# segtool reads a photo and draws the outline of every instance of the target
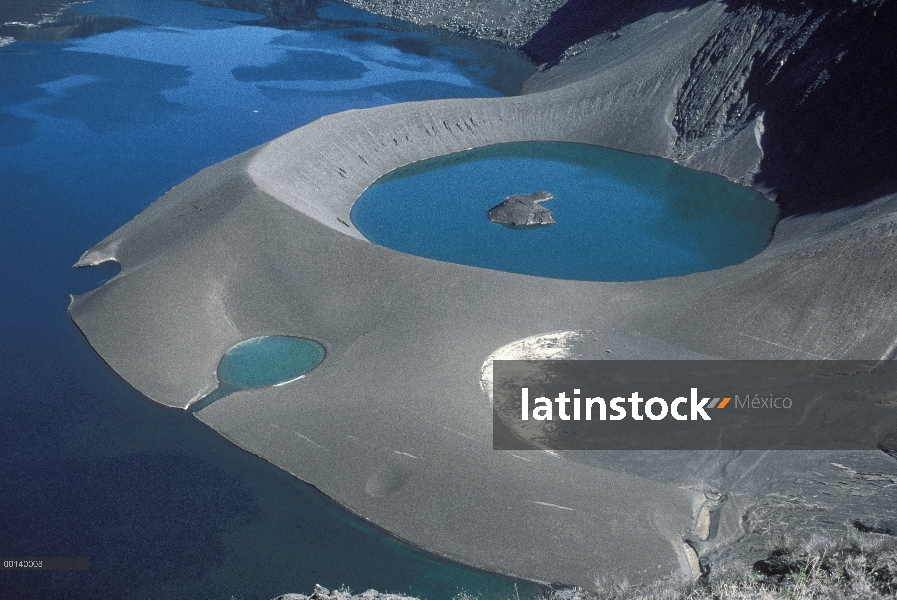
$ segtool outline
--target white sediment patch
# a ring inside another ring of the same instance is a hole
[[[494,352],[486,359],[481,368],[480,386],[491,403],[493,398],[493,360],[560,360],[570,357],[573,342],[582,335],[577,331],[563,331],[554,333],[542,334],[528,337],[503,346]]]

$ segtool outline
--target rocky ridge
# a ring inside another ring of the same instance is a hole
[[[430,25],[483,39],[499,41],[517,47],[523,46],[538,31],[545,25],[553,13],[565,4],[565,0],[548,0],[537,2],[526,0],[492,0],[482,1],[460,0],[408,0],[400,3],[389,0],[347,0],[347,4],[375,13],[423,25]]]

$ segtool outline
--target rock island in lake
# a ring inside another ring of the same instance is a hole
[[[489,209],[488,214],[489,220],[499,224],[511,226],[528,226],[549,225],[555,223],[551,211],[540,204],[553,199],[553,195],[545,191],[539,191],[530,194],[520,195],[513,195],[506,197],[505,201]]]

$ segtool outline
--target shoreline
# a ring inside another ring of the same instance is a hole
[[[14,33],[20,34],[25,30],[53,23],[71,3],[54,0],[43,0],[39,2],[33,2],[26,0],[9,0],[0,7],[0,48],[7,46],[18,40]]]
[[[58,16],[61,11],[75,3],[69,1],[59,0],[7,0],[0,8],[0,24],[9,24],[16,23],[26,25],[39,25],[51,22],[53,17]]]
[[[0,9],[0,48],[19,42],[34,41],[46,41],[61,42],[69,39],[86,37],[94,35],[142,25],[140,21],[126,18],[106,17],[79,13],[70,9],[80,4],[88,4],[93,0],[84,0],[73,2],[64,2],[52,0],[42,0],[36,3],[25,0],[20,0]]]

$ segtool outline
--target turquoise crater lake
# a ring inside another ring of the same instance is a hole
[[[322,362],[325,356],[325,349],[319,343],[305,338],[288,336],[264,336],[246,340],[231,347],[220,360],[217,372],[219,387],[208,395],[187,407],[193,413],[208,406],[218,399],[237,391],[285,384],[300,378]]]
[[[493,145],[415,163],[384,175],[359,197],[350,214],[355,225],[371,242],[406,253],[444,261],[530,275],[574,280],[629,281],[653,279],[721,268],[748,260],[767,246],[778,217],[778,206],[754,191],[712,174],[685,169],[667,160],[581,144],[553,142],[528,142]],[[488,220],[487,211],[511,195],[531,194],[544,189],[554,197],[540,204],[552,212],[555,224],[523,228],[506,227]]]

